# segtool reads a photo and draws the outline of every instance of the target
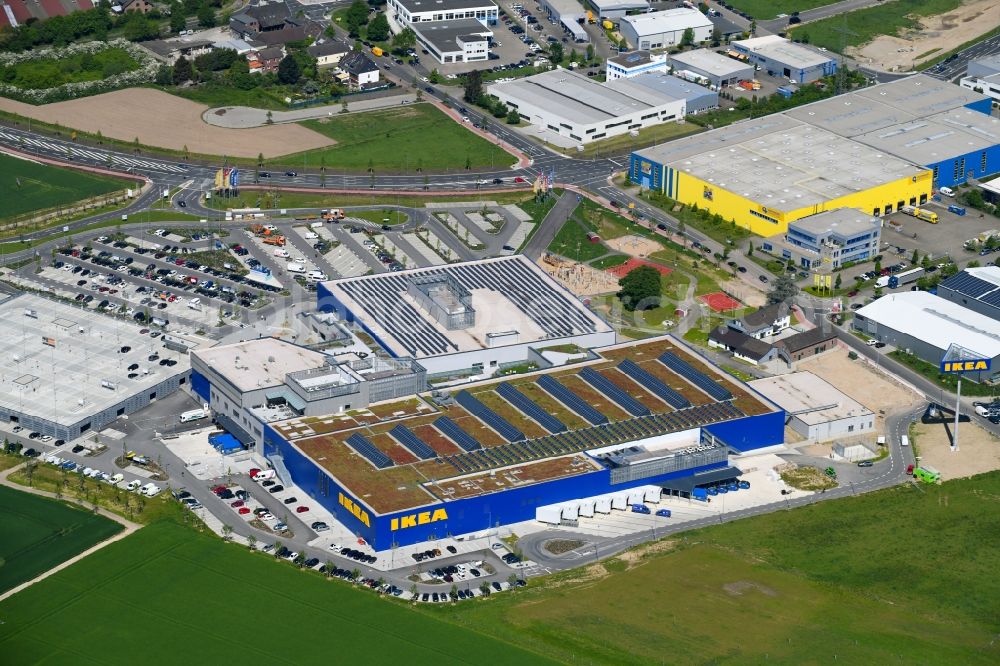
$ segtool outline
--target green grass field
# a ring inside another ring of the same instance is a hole
[[[562,226],[548,247],[548,251],[576,261],[591,261],[608,253],[609,249],[599,242],[593,242],[588,239],[587,234],[589,230],[572,216]]]
[[[64,55],[58,59],[49,58],[41,59],[28,59],[12,65],[0,66],[0,80],[18,88],[26,90],[33,89],[38,90],[50,88],[69,83],[99,81],[114,75],[137,70],[141,64],[126,51],[120,48],[109,48],[92,54]]]
[[[0,152],[0,220],[9,219],[32,212],[69,204],[103,194],[123,190],[130,186],[128,182],[108,177],[67,169],[59,168],[16,158]]]
[[[94,664],[206,664],[238,661],[254,664],[448,664],[459,663],[523,665],[548,662],[516,645],[483,635],[480,629],[461,628],[336,580],[326,581],[317,573],[299,571],[264,554],[255,554],[169,522],[161,522],[149,526],[0,604],[0,651],[6,664]],[[49,631],[41,630],[41,623],[57,630],[58,639]]]
[[[1000,563],[1000,472],[918,488],[907,486],[684,533],[654,547],[602,563],[600,568],[585,568],[554,575],[515,594],[492,599],[490,603],[436,610],[462,626],[476,627],[566,662],[603,664],[698,663],[723,664],[995,664],[1000,658],[998,601],[1000,581],[995,573]]]
[[[946,13],[961,5],[961,0],[895,0],[870,7],[795,27],[791,30],[791,37],[839,52],[843,46],[859,46],[867,43],[880,35],[895,36],[908,29],[919,28],[918,18]],[[846,34],[841,31],[845,28],[850,32]]]
[[[8,590],[36,576],[122,530],[122,526],[109,519],[59,501],[44,498],[0,486],[0,506],[3,512],[0,521],[0,592]]]
[[[746,12],[759,21],[773,19],[779,14],[790,14],[795,11],[803,11],[831,4],[831,0],[728,0],[728,4],[735,8]]]
[[[428,172],[444,170],[464,170],[467,164],[472,169],[487,167],[505,168],[517,160],[502,149],[450,119],[435,107],[427,103],[402,106],[392,109],[334,116],[326,119],[305,121],[303,125],[335,140],[338,144],[329,148],[309,151],[306,156],[310,167],[316,168],[323,159],[329,173],[368,171],[369,166],[377,172],[383,171],[416,173],[419,168]],[[296,155],[289,155],[273,160],[282,164],[296,164]]]

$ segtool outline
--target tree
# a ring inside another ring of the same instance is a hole
[[[229,541],[232,535],[233,529],[230,525],[224,524],[221,529],[222,533],[222,537],[224,541]]]
[[[834,288],[838,290],[841,288],[842,284],[842,274],[838,273],[835,280],[834,284]]]
[[[193,78],[193,69],[190,61],[183,56],[181,56],[174,64],[172,75],[172,82],[176,85],[180,85],[189,81]]]
[[[631,271],[618,281],[620,289],[617,296],[621,301],[626,310],[633,311],[637,309],[642,310],[659,307],[662,289],[660,272],[651,266],[641,266]]]
[[[367,35],[370,41],[374,41],[381,42],[387,40],[390,34],[390,30],[387,18],[384,13],[380,13],[368,24],[367,31]]]
[[[919,263],[919,253],[917,249],[914,249],[913,253],[910,260],[911,264],[916,265],[920,264]]]
[[[178,33],[186,29],[186,20],[183,7],[180,3],[174,3],[171,8],[171,14],[169,23],[171,32]]]
[[[506,123],[512,125],[518,125],[521,121],[518,111],[515,109],[511,108],[506,117]]]
[[[770,304],[779,303],[786,303],[792,300],[798,293],[798,289],[793,276],[787,273],[784,273],[776,278],[768,295],[768,301]]]
[[[483,96],[483,91],[482,74],[480,70],[476,69],[471,71],[466,74],[464,86],[464,100],[471,104],[477,104]]]
[[[555,41],[549,48],[549,60],[555,65],[556,65],[562,62],[564,58],[564,51],[561,43]]]
[[[432,84],[436,84],[440,83],[441,79],[441,75],[436,68],[431,70],[428,76],[428,81]]]
[[[332,577],[335,570],[336,566],[331,560],[327,559],[324,564],[322,570],[326,577],[328,578]]]
[[[368,6],[365,0],[355,0],[348,9],[345,16],[345,21],[348,32],[351,37],[358,37],[360,34],[360,29],[368,23]]]
[[[683,33],[681,42],[681,46],[691,46],[694,42],[694,30],[691,28],[686,28]]]
[[[414,31],[410,28],[406,28],[392,38],[392,46],[395,51],[403,52],[414,47],[416,43],[416,39]]]
[[[711,39],[712,43],[712,47],[717,47],[721,44],[722,36],[721,30],[717,27],[715,27],[712,32]]]
[[[200,5],[197,11],[197,16],[198,22],[201,27],[208,28],[214,27],[216,22],[215,10],[210,3],[207,1]]]
[[[250,550],[255,550],[257,542],[257,537],[251,533],[247,538],[247,545]]]
[[[874,270],[877,272],[881,272],[882,268],[882,266],[881,257],[877,257],[874,262]]]
[[[284,57],[279,64],[277,76],[279,82],[283,84],[289,85],[297,83],[301,75],[301,69],[299,63],[290,53]]]
[[[586,58],[587,62],[592,62],[595,57],[595,49],[593,43],[587,45],[586,50]]]

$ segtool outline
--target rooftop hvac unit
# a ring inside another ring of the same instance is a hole
[[[117,390],[117,385],[115,382],[108,380],[101,380],[101,386],[110,390]]]
[[[33,318],[37,319],[38,317],[37,311],[33,309],[25,309],[24,314],[27,317]]]

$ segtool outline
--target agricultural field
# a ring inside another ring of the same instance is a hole
[[[3,203],[0,213],[0,220],[12,219],[32,212],[45,210],[132,187],[134,183],[109,177],[74,170],[55,167],[14,157],[0,152],[0,199]]]
[[[480,663],[522,665],[552,662],[515,644],[482,635],[480,630],[462,628],[339,581],[326,581],[317,573],[296,571],[292,566],[194,532],[170,521],[152,524],[1,603],[0,651],[9,663],[133,663],[138,657],[146,665],[228,663],[238,654],[246,663],[406,663],[427,664]],[[280,631],[255,631],[262,621],[265,625],[280,626]],[[58,640],[41,626],[58,628]]]
[[[94,545],[114,535],[123,529],[118,523],[78,507],[0,486],[0,504],[3,508],[3,518],[0,522],[0,592],[6,591],[46,571]]]
[[[516,162],[516,158],[497,146],[453,121],[430,103],[408,105],[386,110],[340,115],[318,120],[306,121],[300,124],[337,142],[329,148],[310,151],[307,156],[309,165],[315,167],[323,162],[331,172],[365,172],[370,168],[378,172],[406,172],[474,169],[488,167],[504,168]],[[282,164],[296,164],[296,156],[290,155],[277,160]]]
[[[1000,584],[994,573],[1000,564],[1000,514],[993,508],[1000,493],[1000,472],[918,488],[903,486],[875,493],[747,519],[677,535],[608,560],[538,580],[523,591],[471,606],[433,609],[459,625],[473,627],[568,663],[620,664],[683,663],[743,664],[750,663],[887,663],[992,664],[1000,660],[1000,646],[993,640],[1000,628],[996,607]]]

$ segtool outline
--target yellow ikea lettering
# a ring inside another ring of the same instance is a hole
[[[339,493],[339,503],[367,527],[370,527],[370,520],[368,514],[355,502],[341,493]]]
[[[432,512],[427,511],[391,519],[391,531],[413,527],[417,525],[423,525],[441,521],[445,521],[449,518],[445,509],[437,509]]]
[[[959,372],[963,371],[967,372],[974,371],[984,371],[988,369],[987,361],[983,360],[976,361],[945,362],[945,372]]]

